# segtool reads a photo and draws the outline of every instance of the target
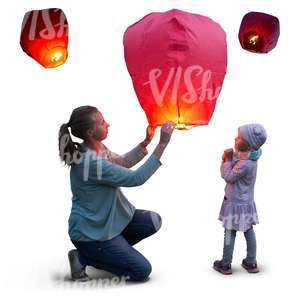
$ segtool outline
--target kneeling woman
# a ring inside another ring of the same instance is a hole
[[[107,136],[109,124],[105,120],[99,110],[92,106],[82,106],[73,110],[69,122],[61,126],[59,133],[59,144],[60,158],[70,167],[70,179],[72,195],[72,207],[69,219],[69,236],[76,249],[68,252],[72,279],[83,281],[90,280],[84,270],[87,265],[110,272],[118,276],[125,276],[131,281],[144,281],[148,279],[151,269],[149,261],[132,246],[147,237],[158,231],[161,226],[161,218],[157,213],[145,210],[136,209],[126,198],[119,187],[126,187],[139,186],[146,182],[161,165],[160,158],[170,140],[175,124],[170,121],[165,122],[161,129],[160,141],[152,154],[141,167],[135,170],[128,169],[140,161],[147,153],[146,147],[152,140],[155,128],[147,127],[146,139],[129,152],[123,155],[119,155],[109,150],[102,142]],[[83,140],[82,144],[73,142],[69,130],[69,126],[73,135]]]

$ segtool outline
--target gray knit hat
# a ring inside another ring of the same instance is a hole
[[[267,134],[265,128],[260,124],[247,124],[239,127],[240,132],[240,136],[245,140],[246,140],[253,150],[258,150],[265,142],[267,138]]]

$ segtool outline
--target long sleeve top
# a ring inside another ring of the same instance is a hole
[[[102,150],[97,154],[94,150],[88,149],[83,155],[80,163],[71,165],[70,175],[70,179],[72,195],[72,206],[69,221],[69,235],[71,240],[80,241],[102,241],[111,239],[121,233],[131,220],[134,214],[135,208],[127,199],[121,191],[121,187],[130,187],[142,185],[146,182],[161,165],[160,159],[153,153],[142,166],[135,170],[129,169],[140,161],[147,153],[141,146],[138,146],[122,156],[111,151],[102,144]]]
[[[253,225],[259,223],[258,216],[254,199],[254,189],[257,173],[257,161],[261,154],[261,151],[257,159],[238,159],[237,157],[232,161],[222,162],[220,170],[221,170],[221,176],[226,182],[224,199],[220,210],[219,219],[223,222],[223,226],[227,229],[231,229],[245,232],[247,230]]]

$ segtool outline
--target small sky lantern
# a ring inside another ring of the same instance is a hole
[[[207,17],[174,9],[163,13],[151,13],[127,28],[123,38],[125,59],[128,71],[131,77],[136,94],[141,105],[151,126],[159,126],[167,120],[171,120],[177,124],[176,129],[188,129],[195,126],[208,124],[213,114],[218,96],[219,96],[226,72],[227,64],[227,56],[226,35],[222,27]]]
[[[24,52],[25,52],[44,67],[47,68],[54,68],[64,64],[68,56],[68,23],[65,14],[61,9],[53,8],[49,9],[28,11],[25,15],[22,25],[20,44]]]
[[[277,17],[268,14],[257,12],[249,12],[243,17],[239,32],[239,40],[242,48],[248,51],[258,53],[267,53],[273,49],[276,45],[280,34],[280,30],[279,21]]]

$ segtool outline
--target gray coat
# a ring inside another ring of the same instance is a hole
[[[254,200],[254,188],[257,172],[257,161],[261,154],[260,151],[258,156],[255,160],[249,159],[242,159],[234,158],[233,161],[222,162],[221,167],[221,176],[226,181],[225,194],[220,213],[219,218],[222,222],[224,227],[227,229],[231,229],[244,232],[251,228],[252,225],[259,223],[256,207]]]

